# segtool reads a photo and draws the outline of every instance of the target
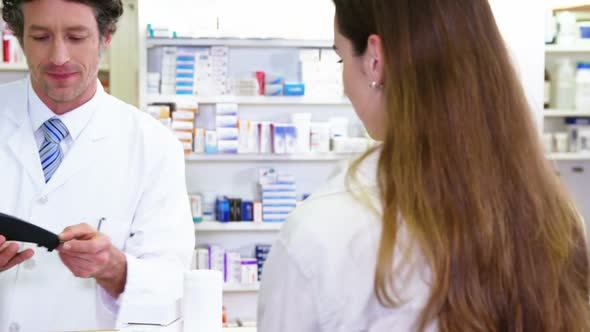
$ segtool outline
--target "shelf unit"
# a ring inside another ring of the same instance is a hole
[[[548,109],[545,109],[543,113],[545,118],[553,118],[574,117],[590,117],[590,111],[567,110]]]
[[[545,49],[546,55],[586,55],[590,56],[590,45],[574,45],[570,46],[554,45],[546,45]]]
[[[570,57],[576,59],[590,57],[590,45],[581,45],[576,45],[571,46],[553,45],[546,45],[545,50],[546,55],[550,56],[565,57]],[[549,127],[549,131],[552,131],[556,129],[563,130],[563,127],[554,127],[556,123],[555,120],[562,120],[562,118],[571,117],[590,117],[590,111],[582,111],[571,109],[545,109],[543,112],[543,116],[546,122],[545,125]],[[550,160],[558,162],[563,161],[590,161],[590,153],[551,153],[546,157]],[[570,5],[564,5],[562,9],[567,9]],[[572,3],[571,6],[575,6]]]
[[[269,222],[257,223],[247,221],[237,222],[228,222],[208,221],[204,221],[195,223],[195,231],[198,232],[262,232],[266,231],[275,232],[280,231],[284,223],[273,222]]]
[[[176,46],[185,47],[189,46],[198,47],[221,46],[253,48],[333,48],[333,42],[328,40],[308,40],[286,39],[273,39],[259,38],[261,39],[251,38],[244,39],[236,38],[146,38],[146,47],[169,46]]]
[[[212,162],[252,162],[265,161],[288,162],[330,162],[351,159],[359,155],[358,154],[346,153],[324,153],[294,154],[201,154],[193,153],[185,155],[185,160],[188,162],[199,162],[203,161]]]
[[[225,332],[255,332],[258,330],[254,327],[224,327],[223,330]]]
[[[26,63],[0,63],[0,71],[28,71],[28,67]]]
[[[308,95],[300,97],[284,96],[252,96],[216,95],[212,96],[151,94],[147,92],[147,73],[161,71],[162,47],[179,47],[184,51],[215,46],[228,46],[228,78],[242,78],[257,70],[281,74],[286,81],[298,81],[303,79],[299,68],[300,50],[332,50],[333,42],[324,40],[246,39],[229,38],[225,39],[161,38],[145,38],[140,53],[139,97],[141,107],[154,103],[198,104],[197,127],[211,129],[215,128],[215,106],[219,103],[229,103],[238,104],[238,117],[242,119],[282,123],[289,122],[292,113],[312,113],[312,121],[328,122],[331,117],[346,117],[353,123],[359,121],[348,98],[340,96],[315,97],[307,91]],[[259,195],[256,183],[261,167],[274,167],[278,173],[295,175],[298,196],[314,192],[330,175],[337,163],[353,158],[359,154],[316,153],[296,154],[202,154],[190,153],[185,156],[188,191],[192,193],[200,193],[204,196],[228,195],[248,200],[259,200]],[[253,257],[255,244],[273,244],[284,223],[222,222],[206,221],[194,225],[197,245],[215,244],[234,252],[238,252],[244,257]],[[228,309],[228,319],[255,319],[258,285],[225,285],[224,290],[224,304]]]
[[[556,161],[590,161],[590,153],[551,153],[548,158],[551,160]]]
[[[550,8],[556,11],[566,10],[575,11],[586,11],[590,10],[590,2],[585,0],[553,0],[549,2]]]
[[[226,293],[254,293],[259,291],[260,286],[259,282],[255,284],[225,284],[223,287],[223,291]]]
[[[350,101],[346,98],[339,98],[311,97],[307,96],[303,97],[277,96],[268,97],[262,96],[232,96],[228,95],[222,96],[211,96],[183,95],[172,95],[150,94],[147,98],[148,103],[174,102],[182,104],[205,104],[228,103],[234,103],[242,105],[346,105],[350,105]]]

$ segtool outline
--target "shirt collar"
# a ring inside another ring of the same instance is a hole
[[[28,109],[30,116],[32,127],[34,131],[39,130],[43,123],[52,118],[57,118],[61,120],[68,129],[71,138],[75,141],[89,122],[97,107],[96,107],[99,101],[104,94],[104,90],[97,78],[97,90],[94,96],[89,101],[77,108],[62,115],[57,115],[44,104],[33,89],[30,78],[28,79]]]

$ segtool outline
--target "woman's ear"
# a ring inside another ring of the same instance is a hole
[[[375,83],[376,86],[382,86],[384,81],[384,55],[383,51],[381,38],[375,34],[369,35],[367,46],[366,56],[368,63],[368,72],[371,80],[372,80],[371,84]]]

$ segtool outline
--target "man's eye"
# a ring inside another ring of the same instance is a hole
[[[75,42],[83,41],[83,40],[87,38],[84,36],[70,36],[69,39]]]

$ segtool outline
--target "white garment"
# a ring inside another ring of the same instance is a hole
[[[429,294],[430,272],[417,250],[411,251],[412,263],[404,268],[396,268],[396,289],[405,302],[397,308],[386,308],[379,303],[374,292],[374,282],[376,259],[381,232],[380,207],[375,176],[378,156],[377,152],[364,161],[357,174],[358,182],[350,182],[351,186],[347,188],[346,181],[347,165],[338,170],[323,188],[309,198],[292,213],[273,246],[263,269],[261,289],[259,293],[258,332],[305,332],[412,331],[416,329],[415,323],[424,306]],[[402,228],[397,248],[410,244]],[[355,195],[362,195],[367,201],[357,199]],[[432,323],[427,331],[436,331]],[[397,266],[399,259],[393,259]],[[399,258],[399,250],[394,257]]]
[[[11,214],[56,233],[62,232],[65,227],[84,222],[96,228],[99,219],[105,218],[100,231],[111,237],[112,244],[125,252],[127,259],[127,281],[124,292],[118,299],[113,299],[92,279],[77,278],[64,266],[56,252],[50,252],[30,244],[22,244],[22,248],[35,248],[35,254],[32,259],[16,267],[0,273],[0,331],[18,330],[24,332],[112,329],[116,324],[117,314],[122,315],[128,303],[147,298],[167,300],[181,296],[183,271],[189,268],[194,244],[194,230],[191,218],[185,181],[184,156],[180,142],[163,126],[147,115],[107,94],[100,87],[89,105],[93,110],[87,124],[73,140],[69,151],[49,183],[45,184],[31,118],[27,108],[28,79],[0,86],[0,162],[0,212]]]

